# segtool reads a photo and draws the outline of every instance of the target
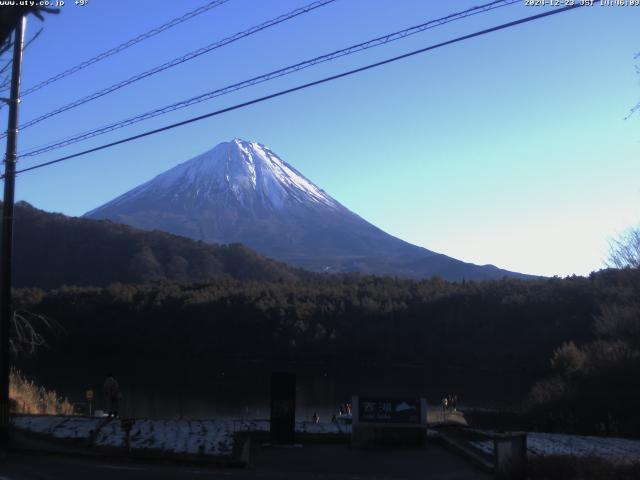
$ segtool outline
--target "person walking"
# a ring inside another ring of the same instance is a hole
[[[119,385],[111,373],[108,373],[103,385],[103,389],[105,397],[105,408],[109,418],[118,418],[119,403],[122,396]]]

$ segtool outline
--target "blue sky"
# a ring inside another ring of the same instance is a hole
[[[640,78],[634,70],[634,54],[640,51],[640,7],[597,7],[579,9],[446,47],[367,72],[187,126],[166,133],[18,176],[17,197],[45,210],[80,215],[177,164],[234,137],[263,142],[340,202],[382,229],[405,240],[466,261],[540,275],[587,274],[602,267],[609,239],[640,220],[640,118],[623,119],[640,98]],[[279,68],[343,47],[477,5],[478,1],[392,0],[338,0],[332,4],[252,36],[20,132],[20,151]],[[311,2],[299,0],[232,0],[217,8],[24,98],[20,115],[22,122],[180,55]],[[173,2],[91,0],[82,8],[69,0],[59,16],[47,16],[42,36],[25,53],[23,88],[27,87],[205,3],[200,0]],[[387,45],[341,59],[22,162],[23,167],[223,107],[544,10],[539,7],[525,7],[524,2],[446,25]],[[41,24],[32,17],[27,30],[32,34]]]

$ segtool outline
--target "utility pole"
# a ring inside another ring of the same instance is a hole
[[[16,24],[14,41],[10,98],[8,99],[9,109],[4,178],[4,195],[0,252],[0,449],[7,449],[10,443],[9,434],[9,384],[10,362],[10,325],[13,314],[11,296],[13,231],[14,213],[14,200],[19,103],[20,85],[26,16],[22,16]]]

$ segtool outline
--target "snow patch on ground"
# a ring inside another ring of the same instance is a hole
[[[585,436],[532,432],[527,434],[528,454],[536,456],[567,455],[581,457],[597,457],[609,460],[625,462],[640,462],[640,440],[616,438]],[[493,440],[470,442],[475,447],[490,455],[494,455],[494,447]]]
[[[133,450],[149,450],[164,451],[179,454],[195,454],[217,456],[229,456],[232,452],[235,433],[244,431],[261,432],[268,432],[270,428],[270,420],[258,419],[218,419],[198,420],[136,419],[130,431],[130,445]],[[13,418],[14,427],[31,432],[48,435],[60,439],[84,439],[88,442],[92,431],[96,433],[95,445],[105,447],[124,447],[126,443],[126,434],[121,428],[120,420],[99,418],[51,416],[30,416],[26,415]],[[296,422],[297,433],[322,434],[351,434],[351,425],[331,423]]]
[[[98,431],[96,439],[96,444],[100,446],[114,447],[125,446],[125,432],[120,427],[120,421],[112,419],[102,426]]]
[[[13,419],[14,425],[18,428],[36,433],[51,435],[57,438],[88,438],[90,431],[96,429],[101,420],[97,418],[90,418],[55,416],[20,416]]]
[[[296,433],[321,434],[351,434],[351,424],[347,424],[335,422],[329,423],[315,423],[306,421],[304,422],[296,422]]]

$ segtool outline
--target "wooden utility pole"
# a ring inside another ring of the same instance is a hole
[[[0,449],[6,449],[9,445],[9,384],[10,362],[10,325],[13,313],[11,298],[12,262],[15,181],[20,83],[25,30],[26,24],[26,17],[22,16],[17,23],[15,29],[10,97],[7,101],[9,105],[8,123],[4,177],[4,195],[0,252]]]

